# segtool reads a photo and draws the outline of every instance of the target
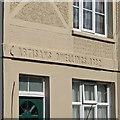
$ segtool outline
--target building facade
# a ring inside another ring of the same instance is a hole
[[[3,51],[3,58],[1,63],[3,66],[3,73],[1,73],[3,78],[3,117],[6,118],[75,118],[118,118],[119,113],[118,112],[118,84],[117,80],[118,76],[117,45],[117,14],[117,2],[84,2],[80,1],[78,2],[72,1],[74,2],[4,2],[4,9],[3,44],[2,43]]]

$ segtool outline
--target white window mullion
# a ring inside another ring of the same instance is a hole
[[[82,85],[83,97],[83,103],[85,103],[85,90],[84,92],[85,88],[84,90],[84,84]]]
[[[104,24],[105,28],[105,36],[107,37],[108,28],[107,17],[107,0],[104,0],[104,5],[105,3],[104,7],[105,5],[105,20],[104,18],[105,26]]]
[[[83,114],[84,116],[83,110],[83,106],[81,104],[80,109],[80,118],[84,118],[84,117]]]
[[[92,20],[92,26],[94,34],[95,32],[95,0],[92,0],[92,7],[93,11],[92,14],[93,14],[92,17],[93,15]]]
[[[95,110],[94,108],[95,113],[94,111],[94,117],[97,118],[97,105],[95,105]]]
[[[28,92],[29,90],[29,76],[28,78]]]
[[[81,31],[83,28],[83,0],[79,0],[81,3],[80,7],[81,6],[80,10],[81,9],[80,11],[81,15],[80,21],[81,20],[82,20],[81,23]]]
[[[97,85],[95,85],[94,87],[95,99],[96,104],[97,102]]]
[[[108,118],[110,118],[110,89],[108,84],[107,89],[107,98],[108,108],[107,113],[108,111]]]
[[[80,91],[80,102],[82,105],[82,84],[80,84],[80,89],[79,87]]]

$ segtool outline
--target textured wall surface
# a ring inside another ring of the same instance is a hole
[[[68,14],[69,10],[68,3],[66,2],[67,3],[63,2],[57,2],[55,3],[62,15],[67,24],[69,23],[69,12]]]
[[[10,5],[10,13],[15,9],[20,2],[11,2]]]
[[[96,41],[88,39],[78,38],[80,37],[74,37],[74,52],[80,54],[90,55],[100,57],[111,59],[113,59],[114,55],[113,57],[114,53],[113,55],[114,49],[114,44],[107,43],[103,42]]]
[[[15,17],[15,18],[20,19],[22,20],[31,22],[44,24],[49,25],[60,27],[64,27],[64,26],[56,12],[52,5],[52,3],[48,2],[50,3],[38,2],[40,3],[35,2],[37,3],[29,3],[24,6]]]

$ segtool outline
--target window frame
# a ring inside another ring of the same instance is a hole
[[[36,97],[43,98],[43,118],[45,118],[45,80],[43,79],[47,79],[43,76],[39,76],[33,75],[35,76],[32,75],[32,77],[38,77],[42,77],[43,88],[43,92],[31,91],[29,91],[29,79],[27,80],[28,84],[27,82],[28,86],[27,91],[20,91],[19,89],[19,97]],[[20,75],[24,75],[25,74],[19,74],[19,84],[20,82]],[[31,78],[31,75],[25,75],[25,76],[29,78],[30,76]]]
[[[91,106],[95,108],[95,114],[94,112],[95,116],[94,114],[95,118],[99,117],[97,115],[98,110],[98,106],[106,106],[107,108],[107,118],[110,118],[110,97],[111,99],[110,92],[111,84],[109,83],[103,82],[99,82],[93,81],[87,82],[80,80],[74,79],[73,78],[72,83],[74,82],[78,82],[80,86],[81,90],[82,89],[80,94],[81,98],[79,99],[82,99],[82,102],[72,102],[72,106],[78,106],[80,107],[80,111],[79,109],[80,113],[79,114],[80,118],[84,118],[84,108],[87,107],[91,107]],[[94,88],[96,92],[95,93],[96,99],[95,97],[96,101],[88,101],[90,100],[86,101],[85,99],[84,90],[84,85],[87,85],[85,84],[90,85],[94,85]],[[107,92],[104,94],[107,94],[107,99],[106,97],[107,101],[108,102],[99,102],[98,99],[98,95],[97,97],[98,88],[97,90],[98,85],[106,85],[107,89]]]
[[[81,110],[82,109],[82,85],[81,82],[78,81],[74,81],[74,82],[79,83],[79,94],[80,94],[80,98],[79,99],[80,99],[80,102],[72,102],[72,107],[74,106],[79,106],[80,107],[80,114],[79,114],[80,116],[82,115]],[[73,109],[73,108],[72,108]]]
[[[76,31],[85,32],[89,34],[91,34],[102,37],[107,37],[108,35],[108,30],[107,32],[108,26],[108,20],[107,22],[108,19],[107,18],[108,14],[107,7],[108,9],[107,0],[104,0],[104,9],[105,7],[104,12],[105,12],[104,15],[104,24],[105,22],[104,26],[104,30],[105,34],[96,33],[95,30],[95,14],[99,12],[96,12],[95,9],[95,0],[92,0],[92,14],[93,12],[92,17],[92,30],[90,30],[83,28],[83,8],[84,10],[83,5],[83,0],[78,0],[79,4],[79,8],[78,6],[79,12],[79,28],[77,29],[76,27],[75,29],[73,25],[73,30]],[[75,7],[73,4],[73,9]],[[73,18],[74,20],[74,15]]]
[[[94,118],[97,118],[97,105],[92,105],[94,104],[90,105],[83,105],[83,118],[85,118],[85,114],[84,113],[85,107],[89,107],[92,108],[90,107],[94,108],[94,112],[95,110],[94,114]]]
[[[97,103],[97,85],[92,83],[93,84],[89,83],[85,83],[84,85],[83,83],[83,103],[89,103],[87,104],[92,103]],[[85,85],[93,85],[94,86],[94,90],[95,100],[86,100],[85,97]]]

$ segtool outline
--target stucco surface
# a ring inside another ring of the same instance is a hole
[[[4,42],[3,44],[23,46],[33,48],[53,50],[61,52],[65,52],[66,54],[70,52],[77,54],[81,54],[87,56],[91,55],[97,58],[98,56],[101,60],[105,58],[104,64],[108,65],[109,69],[111,66],[110,62],[117,64],[115,55],[116,51],[114,38],[112,44],[108,41],[104,41],[101,39],[102,42],[98,41],[99,37],[98,35],[95,40],[88,36],[88,40],[86,36],[81,36],[78,34],[73,37],[72,32],[72,22],[73,18],[72,13],[73,13],[72,8],[72,3],[69,9],[67,3],[52,3],[25,3],[22,5],[13,4],[12,7],[13,11],[10,15],[9,9],[10,7],[8,3],[4,3],[5,7],[4,26],[5,26],[4,31]],[[28,59],[33,62],[24,61],[20,58],[15,59],[5,55],[4,62],[4,108],[5,106],[4,113],[4,118],[11,118],[11,92],[13,88],[13,84],[15,81],[15,86],[13,111],[13,116],[18,119],[19,115],[19,75],[20,73],[32,75],[46,76],[50,76],[50,117],[55,118],[68,118],[72,117],[72,78],[83,80],[89,80],[107,82],[115,82],[115,98],[116,116],[118,115],[117,90],[117,73],[115,72],[106,71],[102,69],[98,70],[94,68],[90,69],[87,66],[83,68],[83,66],[76,67],[71,65],[71,66],[51,64],[47,64],[33,61],[36,59]],[[71,13],[68,16],[68,12]],[[70,23],[67,26],[66,23]],[[116,70],[114,66],[113,70]],[[59,11],[56,10],[57,7]],[[95,36],[93,33],[93,37]],[[11,53],[11,48],[10,51]]]
[[[55,3],[62,15],[67,24],[69,23],[69,6],[67,2],[55,2]]]
[[[43,24],[55,26],[60,27],[64,27],[64,26],[56,12],[54,8],[53,7],[51,2],[47,3],[48,2],[43,3],[45,2],[34,2],[36,3],[31,2],[31,3],[26,4],[19,12],[15,17],[15,18],[20,19],[26,21],[38,23],[42,23]]]
[[[11,2],[10,7],[10,13],[15,9],[20,2]]]
[[[74,52],[77,53],[82,54],[95,56],[104,58],[113,59],[114,57],[114,44],[102,42],[97,41],[93,40],[85,39],[78,37],[74,37]]]
[[[86,69],[74,67],[66,66],[59,65],[47,64],[32,62],[28,62],[7,59],[5,60],[4,61],[4,80],[5,78],[4,85],[4,108],[4,117],[6,118],[10,118],[11,116],[11,97],[13,86],[14,81],[15,83],[14,93],[13,102],[14,100],[13,107],[13,114],[14,118],[18,118],[19,116],[19,74],[35,75],[44,76],[49,76],[50,86],[50,118],[72,118],[72,79],[87,80],[110,82],[114,82],[116,85],[116,73],[111,72],[99,71]],[[117,93],[115,90],[115,102],[117,106]],[[116,110],[117,112],[117,107]]]

